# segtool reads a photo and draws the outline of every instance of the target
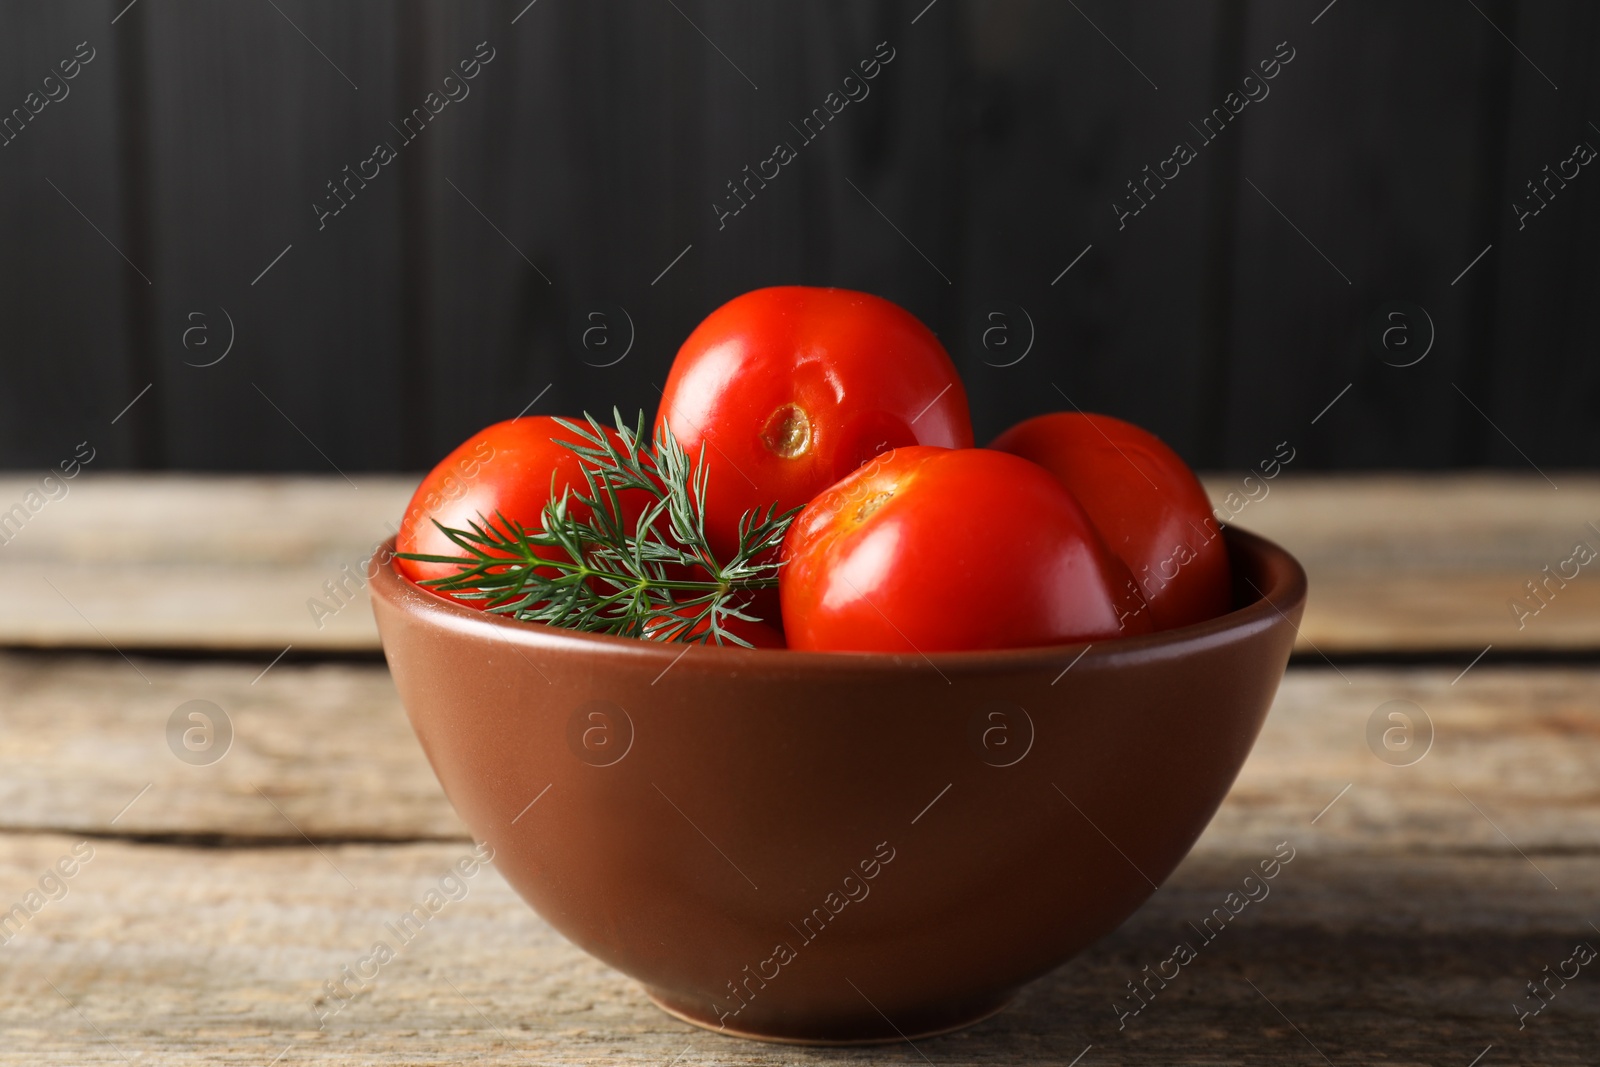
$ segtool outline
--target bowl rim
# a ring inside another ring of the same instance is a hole
[[[1181,657],[1240,640],[1285,623],[1299,633],[1295,616],[1303,607],[1308,592],[1304,567],[1286,550],[1261,535],[1229,526],[1223,532],[1236,578],[1240,575],[1261,595],[1220,616],[1191,625],[1130,638],[1006,649],[899,653],[742,648],[738,646],[665,642],[577,631],[489,614],[415,585],[396,570],[393,536],[385,541],[373,560],[368,584],[374,598],[435,627],[543,652],[586,653],[661,669],[682,659],[700,669],[783,671],[819,675],[933,672],[945,676],[1054,669],[1070,659],[1072,670],[1088,672]]]

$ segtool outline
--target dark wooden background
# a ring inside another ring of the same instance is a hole
[[[734,3],[727,0],[549,0],[448,4],[406,0],[64,0],[0,6],[0,114],[14,107],[85,40],[97,56],[0,154],[0,467],[51,465],[88,439],[101,467],[317,471],[423,468],[480,425],[518,413],[652,408],[678,342],[706,312],[742,290],[773,283],[832,284],[874,291],[904,304],[939,332],[967,379],[980,441],[1019,418],[1073,403],[1147,424],[1200,466],[1252,465],[1288,439],[1300,468],[1575,467],[1600,463],[1600,366],[1589,314],[1600,289],[1600,175],[1587,168],[1521,231],[1511,205],[1526,182],[1600,136],[1600,8],[1591,3],[1467,0],[1112,3],[1104,0]],[[1296,58],[1180,178],[1119,232],[1110,204],[1145,164],[1153,165],[1283,40]],[[711,205],[883,40],[897,55],[856,103],[722,231]],[[346,164],[353,166],[484,40],[496,55],[471,86],[320,232],[312,205]],[[1414,367],[1387,366],[1367,335],[1390,301],[1410,301],[1415,355],[1432,323],[1433,347]],[[585,349],[580,336],[606,312],[612,348]],[[1003,320],[1014,347],[984,349],[982,329]]]

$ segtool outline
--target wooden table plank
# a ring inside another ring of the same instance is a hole
[[[257,679],[255,664],[13,652],[0,654],[0,691],[9,694],[0,738],[0,908],[22,900],[56,859],[87,846],[94,857],[0,949],[0,1063],[124,1063],[123,1054],[165,1063],[237,1062],[328,1063],[588,1062],[745,1064],[921,1062],[909,1048],[814,1052],[737,1042],[697,1032],[653,1010],[631,983],[569,946],[487,871],[321,1032],[311,1004],[323,982],[360,958],[469,845],[424,764],[381,665],[280,664]],[[1522,1032],[1508,1006],[1579,940],[1600,941],[1592,889],[1599,874],[1600,668],[1527,669],[1478,665],[1461,678],[1440,668],[1297,668],[1289,672],[1257,747],[1218,816],[1179,871],[1139,914],[1098,946],[1023,992],[1013,1009],[973,1030],[917,1045],[938,1064],[1067,1063],[1093,1043],[1092,1063],[1319,1063],[1295,1027],[1336,1063],[1467,1064],[1490,1043],[1515,1063],[1589,1063],[1600,1010],[1600,986],[1576,980]],[[1166,958],[1190,921],[1214,908],[1245,869],[1283,840],[1297,852],[1273,890],[1123,1031],[1113,1004],[1142,968]],[[227,709],[237,733],[228,755],[209,767],[182,764],[166,746],[166,717],[186,699],[210,699]],[[1373,710],[1396,698],[1416,701],[1436,729],[1428,755],[1406,768],[1379,761],[1364,737]],[[194,847],[214,835],[227,847]]]
[[[219,649],[273,654],[292,644],[300,651],[376,650],[378,643],[364,589],[350,579],[337,599],[323,585],[343,581],[343,567],[356,574],[377,543],[391,534],[415,483],[410,476],[360,475],[356,489],[338,477],[287,476],[264,478],[84,473],[62,499],[48,502],[0,547],[0,646]],[[1286,473],[1268,483],[1222,474],[1206,478],[1215,502],[1240,525],[1278,540],[1302,558],[1313,590],[1299,646],[1303,653],[1448,652],[1469,658],[1492,642],[1499,651],[1600,648],[1600,583],[1586,566],[1520,627],[1508,605],[1543,568],[1567,560],[1580,539],[1599,550],[1600,477],[1557,472],[1559,492],[1535,475],[1299,477]],[[0,478],[0,504],[23,500],[37,480],[13,475]]]
[[[356,574],[377,543],[392,535],[416,481],[410,477],[362,475],[354,487],[337,476],[240,477],[85,473],[69,483],[66,496],[46,503],[0,547],[0,645],[48,647],[230,649],[268,650],[268,657],[291,643],[303,650],[374,650],[379,642],[361,583],[343,578],[346,565]],[[0,502],[22,501],[38,479],[10,476],[0,478]],[[345,582],[343,600],[330,599],[323,583]],[[331,614],[314,615],[306,602],[321,599]]]
[[[319,1026],[315,997],[365,954],[468,848],[464,843],[220,850],[98,842],[62,900],[50,902],[0,952],[0,1064],[153,1062],[331,1064],[495,1062],[685,1064],[919,1063],[1070,1063],[1092,1043],[1084,1064],[1308,1064],[1321,1062],[1311,1043],[1334,1063],[1466,1064],[1492,1043],[1499,1063],[1592,1064],[1600,983],[1576,979],[1519,1033],[1510,1005],[1526,996],[1524,983],[1567,957],[1577,940],[1600,941],[1588,925],[1594,900],[1582,890],[1551,891],[1508,849],[1486,856],[1333,856],[1313,848],[1318,830],[1298,819],[1281,833],[1303,847],[1266,898],[1250,906],[1121,1031],[1116,1003],[1145,966],[1155,966],[1238,884],[1239,873],[1272,851],[1279,835],[1266,835],[1245,852],[1196,854],[1121,930],[1030,988],[1001,1016],[955,1035],[877,1049],[805,1050],[740,1041],[697,1031],[653,1009],[633,984],[565,943],[488,869],[468,881],[466,897],[446,905],[356,999]],[[0,887],[16,896],[80,841],[69,836],[0,836]],[[1600,857],[1540,856],[1541,865],[1564,886],[1594,886]]]
[[[0,830],[47,829],[81,833],[224,837],[237,841],[302,841],[301,831],[319,840],[467,838],[421,753],[384,665],[278,665],[261,674],[264,664],[223,661],[198,663],[141,658],[0,653],[0,690],[10,694],[0,726]],[[210,765],[191,765],[174,756],[166,731],[175,709],[192,700],[207,700],[222,710],[234,733],[231,748]],[[138,795],[138,802],[110,823]]]
[[[258,678],[258,664],[160,660],[12,652],[0,654],[0,691],[10,695],[0,729],[0,830],[227,838],[234,841],[367,840],[466,839],[426,764],[383,665],[278,665]],[[1524,848],[1556,851],[1593,848],[1600,817],[1600,668],[1527,669],[1477,666],[1452,685],[1454,668],[1296,668],[1289,671],[1257,745],[1200,847],[1229,851],[1273,833],[1286,822],[1311,819],[1347,786],[1351,787],[1317,824],[1323,846],[1352,851],[1425,851],[1495,848],[1502,839],[1464,798],[1470,797]],[[1425,711],[1435,734],[1432,750],[1413,767],[1394,767],[1379,760],[1366,743],[1366,726],[1378,707],[1392,700],[1412,700]],[[166,736],[167,720],[180,705],[199,698],[224,709],[235,731],[231,750],[211,766],[191,766],[174,757]],[[111,820],[148,785],[150,789],[112,825]]]
[[[1459,666],[1300,666],[1289,672],[1251,759],[1195,851],[1150,903],[1107,940],[1025,991],[1010,1010],[977,1028],[910,1047],[819,1052],[732,1041],[695,1031],[653,1010],[631,983],[569,946],[487,871],[321,1032],[311,1005],[323,983],[360,958],[469,845],[410,733],[382,664],[270,662],[280,648],[372,648],[366,605],[354,601],[321,631],[291,618],[345,562],[358,562],[403,505],[409,480],[360,477],[358,491],[336,479],[80,478],[0,549],[0,644],[123,645],[128,653],[0,651],[0,910],[22,900],[60,856],[92,847],[95,856],[0,949],[0,1063],[247,1062],[406,1063],[511,1062],[746,1063],[1073,1063],[1168,1063],[1452,1063],[1493,1062],[1592,1063],[1600,984],[1576,978],[1523,1030],[1510,1006],[1581,940],[1600,944],[1594,889],[1600,862],[1600,667],[1465,666],[1479,648],[1594,648],[1597,616],[1587,568],[1518,632],[1503,602],[1600,520],[1600,481],[1554,472],[1560,491],[1532,478],[1280,478],[1236,520],[1291,545],[1312,571],[1313,601],[1304,632],[1322,651],[1459,650]],[[1284,877],[1150,1006],[1118,1030],[1116,999],[1281,840],[1298,850]],[[226,756],[207,766],[182,763],[168,746],[168,717],[190,699],[223,708],[236,734]],[[1391,766],[1367,731],[1399,699],[1421,707],[1434,741],[1413,766]],[[154,645],[264,650],[254,658],[174,659],[139,654]]]
[[[1228,505],[1228,493],[1247,500],[1243,480],[1219,475],[1205,479],[1215,504],[1237,512],[1236,523],[1286,545],[1306,567],[1312,588],[1298,650],[1312,645],[1328,653],[1466,651],[1464,663],[1491,642],[1498,651],[1551,649],[1570,650],[1600,648],[1600,561],[1565,570],[1578,576],[1541,594],[1548,604],[1526,601],[1538,614],[1519,617],[1508,604],[1527,595],[1526,583],[1544,581],[1543,567],[1557,572],[1581,541],[1600,554],[1600,476],[1553,470],[1559,490],[1537,475],[1482,474],[1437,476],[1391,475],[1281,477],[1249,485],[1259,501]]]

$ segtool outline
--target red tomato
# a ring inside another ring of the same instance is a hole
[[[910,446],[882,456],[821,494],[797,517],[786,538],[779,586],[788,645],[794,649],[917,652],[1035,646],[1149,633],[1152,626],[1124,565],[1109,552],[1078,504],[1045,469],[1016,457],[991,450]]]
[[[1204,489],[1183,460],[1156,436],[1132,424],[1109,416],[1077,413],[1055,413],[1028,419],[1002,434],[990,447],[1029,459],[1049,470],[1077,499],[1111,549],[1126,563],[1148,604],[1157,630],[1183,626],[1221,615],[1231,609],[1231,578],[1227,550]]]
[[[499,524],[497,513],[534,532],[542,528],[543,509],[551,497],[552,482],[557,496],[567,488],[584,489],[579,456],[557,441],[577,438],[549,416],[533,416],[497,423],[475,434],[441,461],[423,480],[416,491],[398,530],[396,552],[460,557],[464,551],[436,528],[434,520],[450,528],[466,530],[474,522]],[[414,581],[455,575],[459,569],[453,565],[396,559],[401,574]],[[484,608],[490,601],[461,599],[468,606]],[[583,517],[588,512],[575,505],[574,514]]]
[[[840,289],[778,287],[757,290],[735,298],[708,316],[682,345],[668,377],[656,425],[668,427],[692,458],[704,451],[709,471],[705,525],[712,548],[724,557],[737,547],[739,518],[748,510],[777,503],[780,510],[797,507],[877,454],[913,443],[966,449],[973,441],[965,391],[952,362],[934,335],[909,312],[879,297]]]

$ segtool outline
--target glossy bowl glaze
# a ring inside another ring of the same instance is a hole
[[[416,588],[386,566],[370,586],[386,656],[411,722],[446,793],[475,836],[492,844],[498,870],[544,918],[579,947],[635,979],[667,1012],[711,1029],[771,1040],[818,1043],[896,1040],[956,1028],[994,1013],[1025,983],[1051,970],[1123,922],[1179,864],[1218,807],[1250,750],[1285,669],[1306,595],[1305,572],[1284,550],[1250,533],[1228,530],[1237,610],[1199,625],[1110,643],[926,656],[795,652],[662,644],[583,634],[492,617]]]

